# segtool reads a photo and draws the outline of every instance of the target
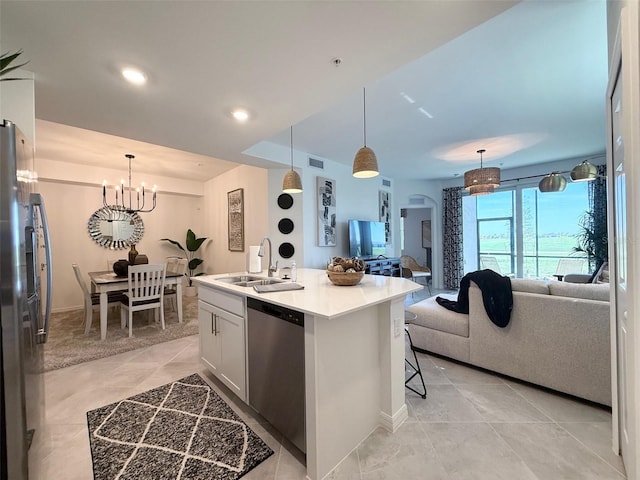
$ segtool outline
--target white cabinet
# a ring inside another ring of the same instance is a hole
[[[244,298],[221,292],[214,292],[207,288],[208,292],[204,295],[200,294],[199,307],[200,354],[201,360],[209,369],[209,370],[241,399],[246,402],[245,324],[244,309]],[[235,311],[229,311],[219,307],[224,306]],[[201,292],[206,289],[200,287]]]

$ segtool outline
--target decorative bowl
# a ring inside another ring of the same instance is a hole
[[[327,271],[327,274],[330,280],[334,285],[341,286],[352,286],[358,284],[364,276],[364,271],[354,272],[341,272]]]

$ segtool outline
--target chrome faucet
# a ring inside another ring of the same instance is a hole
[[[260,257],[264,257],[264,247],[265,239],[268,243],[269,248],[268,267],[268,277],[273,277],[273,273],[277,272],[277,267],[278,263],[277,260],[275,266],[272,265],[272,246],[271,241],[268,237],[264,237],[261,242],[259,251],[258,256]]]

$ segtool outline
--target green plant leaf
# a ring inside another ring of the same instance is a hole
[[[203,263],[203,260],[198,258],[194,258],[190,260],[188,266],[189,270],[193,271],[193,270],[197,269],[197,267]]]
[[[187,249],[192,252],[196,252],[207,239],[207,237],[197,238],[194,232],[190,228],[187,233],[186,242]]]
[[[161,241],[165,241],[169,242],[178,248],[186,254],[187,254],[187,252],[182,246],[180,243],[174,240],[166,238],[162,238]]]
[[[22,54],[22,49],[17,52],[12,54],[5,53],[0,56],[0,77],[4,76],[10,72],[17,69],[22,67],[28,63],[28,61],[16,66],[9,66],[18,56]],[[13,78],[9,79],[0,79],[0,81],[11,80],[24,80],[21,78]]]

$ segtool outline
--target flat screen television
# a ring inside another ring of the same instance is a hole
[[[373,258],[386,253],[385,238],[385,222],[358,220],[349,220],[349,233],[350,257]]]

